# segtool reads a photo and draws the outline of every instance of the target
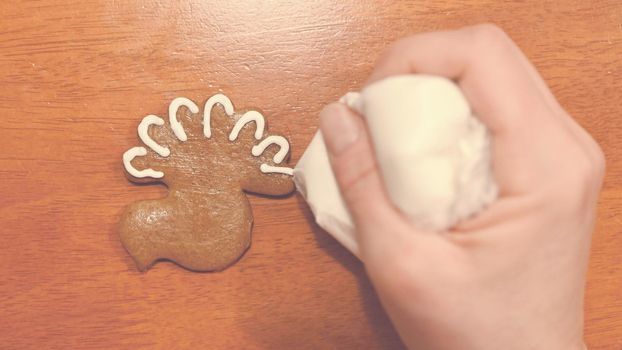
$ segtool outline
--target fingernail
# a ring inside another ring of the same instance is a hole
[[[320,126],[328,151],[333,155],[339,155],[352,145],[359,138],[361,126],[359,121],[354,118],[358,118],[343,105],[337,103],[326,106],[320,114]]]

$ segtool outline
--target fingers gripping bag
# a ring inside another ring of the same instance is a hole
[[[360,92],[349,92],[340,101],[361,115],[367,124],[374,150],[386,191],[394,205],[420,229],[435,232],[445,231],[461,221],[473,216],[496,199],[498,190],[494,180],[491,164],[491,137],[486,127],[477,119],[459,87],[449,79],[425,75],[401,75],[387,78],[367,86]],[[354,224],[341,195],[331,167],[322,135],[318,130],[294,170],[294,180],[297,189],[305,199],[314,215],[316,222],[355,255],[359,256],[359,248],[354,235]]]

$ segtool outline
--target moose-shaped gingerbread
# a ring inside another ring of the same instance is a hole
[[[267,126],[262,114],[253,110],[237,112],[227,96],[218,93],[207,100],[201,113],[198,105],[185,97],[178,97],[169,104],[168,122],[155,115],[147,115],[138,125],[138,134],[144,146],[134,147],[123,153],[123,164],[129,179],[134,182],[162,182],[169,188],[166,198],[135,202],[127,207],[120,220],[120,236],[123,244],[142,272],[159,259],[171,260],[190,270],[203,271],[222,270],[238,260],[250,246],[253,217],[250,205],[244,191],[267,195],[284,195],[293,192],[292,169],[281,164],[289,158],[289,141],[282,136],[267,135]]]

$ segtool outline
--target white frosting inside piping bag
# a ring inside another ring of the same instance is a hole
[[[458,87],[450,80],[438,77],[417,75],[391,77],[368,86],[360,93],[350,93],[342,98],[342,102],[363,115],[367,123],[385,186],[392,201],[415,225],[427,230],[438,231],[445,230],[476,213],[496,198],[497,192],[490,163],[490,137],[484,125],[473,116],[467,101]],[[309,204],[319,225],[331,234],[354,253],[358,254],[352,222],[338,190],[319,131],[305,152],[294,170],[294,179],[298,188]]]
[[[318,131],[305,151],[294,169],[293,175],[297,190],[302,194],[314,215],[317,224],[332,235],[343,245],[355,255],[359,256],[359,249],[355,239],[355,234],[352,220],[341,195],[332,171],[322,134]]]

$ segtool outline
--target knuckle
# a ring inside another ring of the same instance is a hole
[[[569,154],[564,161],[569,165],[562,167],[568,170],[561,175],[561,179],[557,179],[555,183],[556,193],[556,197],[561,208],[577,209],[583,211],[590,202],[590,198],[592,198],[594,193],[600,189],[602,167],[598,163],[602,161],[592,159],[593,157],[586,152],[575,151]]]
[[[361,208],[372,208],[377,206],[374,196],[378,194],[371,188],[371,185],[368,180],[372,173],[370,171],[360,174],[357,178],[352,178],[349,183],[342,184],[342,192],[345,200],[352,205],[354,204]]]
[[[392,43],[384,49],[377,60],[376,65],[382,66],[387,64],[396,62],[405,63],[408,61],[408,52],[418,47],[420,42],[421,36],[426,34],[415,34],[413,35],[407,36],[397,40]]]
[[[592,164],[592,162],[589,157],[581,152],[575,151],[567,156],[565,161],[568,165],[566,168],[570,170],[565,174],[566,184],[572,186],[572,188],[583,188],[590,184],[594,171]]]
[[[599,183],[602,183],[606,170],[606,158],[605,154],[600,146],[594,141],[593,148],[593,155],[594,153],[593,165],[595,173],[596,178]]]
[[[591,188],[601,181],[604,171],[605,162],[603,153],[599,148],[589,152],[583,152],[575,157],[576,161],[576,173],[575,175],[578,185]]]
[[[590,184],[594,176],[595,170],[592,165],[592,161],[585,155],[581,154],[574,157],[575,166],[574,164],[574,174],[571,174],[571,179],[573,179],[576,186],[584,187]]]
[[[494,24],[490,23],[483,24],[479,24],[469,28],[472,34],[473,39],[475,43],[484,47],[489,48],[493,48],[497,47],[501,44],[504,44],[510,41],[509,37],[507,35],[501,28]]]
[[[578,123],[574,121],[573,117],[565,111],[563,111],[562,118],[569,118],[575,127],[576,125],[578,142],[582,145],[583,149],[582,154],[585,162],[590,164],[585,164],[584,174],[586,179],[593,180],[596,184],[600,185],[604,177],[606,169],[606,157],[602,149],[598,143],[587,130],[583,129]]]
[[[397,57],[402,57],[406,46],[408,45],[408,38],[404,38],[394,42],[384,49],[379,56],[376,62],[376,66],[384,66],[389,62]]]

